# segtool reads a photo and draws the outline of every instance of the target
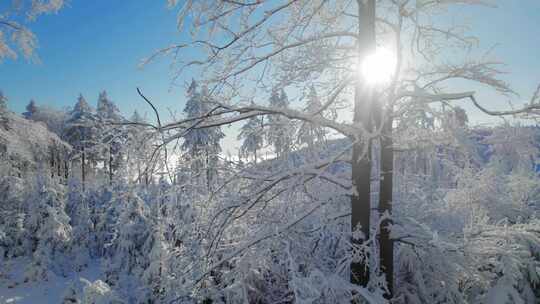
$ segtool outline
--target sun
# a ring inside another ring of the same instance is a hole
[[[384,84],[391,80],[395,70],[396,64],[396,59],[394,55],[389,51],[383,48],[378,48],[375,52],[365,57],[360,67],[360,76],[371,85]]]

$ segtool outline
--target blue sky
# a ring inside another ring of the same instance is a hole
[[[508,73],[501,78],[507,81],[520,96],[505,98],[498,95],[491,91],[475,87],[479,101],[488,108],[497,109],[508,109],[508,100],[512,101],[517,106],[521,102],[528,101],[536,87],[540,82],[540,57],[538,51],[540,47],[540,40],[537,36],[540,32],[540,1],[534,0],[499,0],[495,2],[498,8],[472,7],[461,7],[458,11],[458,15],[468,20],[471,26],[471,33],[480,38],[479,49],[486,51],[494,47],[489,57],[506,64],[501,69]],[[496,118],[490,117],[467,105],[470,119],[476,123],[500,121]],[[466,91],[468,87],[459,88]]]
[[[170,44],[180,35],[176,29],[176,12],[166,8],[166,1],[147,0],[127,1],[94,0],[90,1],[73,0],[56,15],[43,16],[30,26],[39,39],[38,54],[41,62],[36,64],[30,63],[22,58],[16,61],[6,61],[0,65],[0,87],[9,98],[9,107],[16,112],[21,112],[32,97],[39,104],[61,108],[73,105],[79,93],[83,94],[89,102],[95,104],[99,91],[105,89],[124,113],[130,113],[136,108],[146,107],[136,93],[137,85],[164,111],[168,107],[181,109],[184,93],[183,87],[171,88],[169,63],[167,59],[158,60],[142,69],[138,68],[139,62],[159,48]]]
[[[186,75],[177,86],[171,86],[170,59],[164,58],[154,62],[143,69],[138,69],[138,63],[158,49],[179,40],[181,36],[176,27],[176,11],[167,9],[165,0],[148,0],[126,1],[96,0],[89,1],[71,0],[68,6],[55,15],[41,16],[31,27],[40,40],[38,52],[41,63],[34,64],[22,59],[0,63],[0,87],[9,98],[9,107],[16,112],[21,112],[32,97],[39,104],[61,108],[73,105],[79,93],[83,94],[90,103],[95,104],[99,91],[105,89],[125,114],[130,113],[136,108],[143,112],[149,112],[147,107],[138,96],[135,89],[138,85],[147,96],[151,98],[161,111],[165,113],[170,109],[177,112],[183,110],[185,89],[182,83],[190,79],[191,75]],[[468,7],[458,9],[460,16],[470,20],[474,34],[481,38],[481,48],[486,49],[498,44],[491,56],[508,64],[504,69],[511,73],[504,76],[522,96],[514,100],[526,100],[540,81],[540,60],[538,53],[540,42],[538,35],[540,28],[540,0],[500,0],[496,9]],[[484,105],[496,108],[505,105],[506,100],[480,88],[477,95]],[[487,116],[471,111],[475,122],[491,121]]]

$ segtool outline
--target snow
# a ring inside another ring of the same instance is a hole
[[[137,87],[137,91],[155,113],[157,124],[145,123],[138,114],[129,123],[103,90],[95,109],[80,95],[72,110],[42,111],[31,102],[25,119],[10,113],[0,116],[0,303],[75,303],[79,304],[156,303],[282,303],[341,304],[361,296],[369,304],[481,303],[485,304],[540,303],[540,176],[536,171],[540,163],[540,128],[503,124],[483,131],[468,124],[467,112],[454,104],[464,100],[485,113],[499,115],[539,109],[540,85],[526,108],[513,111],[490,111],[476,101],[473,89],[480,84],[507,95],[513,92],[499,71],[499,64],[486,57],[464,61],[453,55],[461,48],[466,56],[478,53],[470,48],[477,44],[459,23],[447,27],[433,22],[452,4],[478,3],[482,0],[388,1],[302,1],[187,1],[178,11],[179,29],[192,32],[166,51],[182,52],[174,60],[173,69],[186,70],[198,78],[188,87],[184,115],[167,120]],[[383,36],[392,45],[399,60],[391,83],[368,86],[352,64],[374,49]],[[222,158],[223,126],[247,122],[241,130],[243,161]],[[357,273],[355,264],[369,271],[365,284],[350,283]],[[49,12],[59,9],[64,0],[22,0],[31,3],[50,3]],[[446,91],[455,78],[476,83]],[[360,217],[352,193],[364,197],[360,204],[368,207]],[[375,40],[369,32],[377,27],[379,17],[385,33]],[[269,152],[277,157],[256,162],[258,150]],[[393,242],[381,233],[388,222]],[[377,15],[367,14],[377,4]],[[360,159],[367,167],[354,167]]]
[[[80,272],[71,274],[66,277],[51,275],[48,281],[24,281],[24,272],[30,261],[25,258],[17,258],[12,260],[0,262],[0,304],[6,304],[10,303],[25,304],[48,303],[62,303],[62,299],[65,292],[68,287],[73,284],[78,284],[79,280],[84,279],[92,282],[102,278],[102,274],[99,260],[95,260],[90,263],[88,267]]]
[[[23,118],[13,113],[7,112],[8,124],[8,128],[0,128],[0,154],[5,144],[7,154],[18,159],[35,163],[42,159],[52,146],[61,147],[69,150],[70,146],[59,138],[57,135],[49,131],[43,123],[37,123]]]
[[[162,178],[148,184],[125,179],[129,174],[119,169],[113,180],[101,179],[94,174],[89,176],[86,190],[82,191],[78,174],[71,174],[67,186],[45,176],[0,179],[5,191],[0,191],[0,255],[7,259],[0,264],[0,303],[61,303],[69,298],[74,303],[147,303],[180,299],[194,302],[225,297],[232,303],[251,302],[261,298],[264,303],[293,301],[297,303],[342,303],[350,298],[351,292],[361,295],[371,303],[383,303],[384,277],[373,276],[374,289],[360,288],[349,283],[349,264],[377,251],[375,239],[383,217],[374,214],[370,233],[364,236],[349,230],[349,195],[355,190],[350,181],[351,140],[344,138],[305,145],[274,159],[235,166],[217,159],[215,184],[222,185],[215,194],[202,187],[204,180],[189,178],[190,164],[180,157],[176,168],[179,181],[173,184]],[[540,198],[540,182],[532,169],[537,156],[539,130],[501,125],[487,133],[462,127],[439,130],[424,128],[399,130],[396,144],[404,147],[417,145],[422,137],[433,139],[419,150],[402,151],[396,157],[393,235],[402,241],[396,249],[396,295],[408,303],[484,303],[488,299],[508,295],[513,300],[532,299],[523,303],[534,303],[539,262],[530,258],[540,253],[539,221],[534,214]],[[13,137],[16,144],[24,148],[22,130],[8,130],[4,133]],[[14,117],[9,123],[41,128],[40,124]],[[351,237],[366,239],[364,244],[350,244]],[[148,157],[142,149],[135,162]],[[21,221],[6,221],[13,215],[19,216]],[[36,159],[35,150],[29,150],[30,159]],[[377,201],[378,191],[372,189],[373,200]],[[102,166],[89,167],[89,171],[99,171]],[[379,175],[374,165],[373,178]],[[381,146],[374,146],[375,156]]]

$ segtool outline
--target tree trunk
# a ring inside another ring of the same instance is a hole
[[[51,148],[49,149],[50,153],[50,166],[51,178],[54,178],[55,168],[55,159],[54,150]]]
[[[83,146],[82,151],[82,156],[81,167],[82,185],[83,193],[85,190],[85,176],[86,178],[85,171],[85,162],[86,160],[85,149]]]
[[[390,115],[387,115],[387,120],[384,124],[381,139],[381,169],[380,194],[379,211],[381,216],[387,212],[390,216],[392,212],[393,170],[393,154],[392,123],[392,119]],[[385,295],[389,300],[392,296],[393,292],[393,267],[394,257],[393,242],[390,236],[390,226],[392,223],[391,219],[385,219],[381,223],[379,238],[380,254],[380,262],[381,270],[385,275],[386,280],[389,293]]]
[[[113,174],[112,164],[113,160],[112,150],[110,146],[109,147],[109,178],[109,182],[112,186]]]
[[[135,160],[137,161],[137,171],[138,175],[137,176],[137,180],[138,184],[142,184],[141,178],[142,172],[141,174],[140,162],[139,160]]]
[[[211,176],[211,174],[209,164],[209,154],[208,150],[205,150],[205,156],[206,172],[206,176],[207,190],[210,191],[211,185],[211,180],[210,182]]]
[[[64,173],[66,181],[66,184],[69,177],[69,173],[68,160],[65,160],[64,163]]]
[[[352,157],[352,172],[353,194],[351,198],[351,229],[355,229],[359,224],[364,238],[357,239],[353,239],[353,243],[357,244],[361,244],[369,238],[370,226],[371,201],[370,199],[371,193],[370,189],[371,183],[371,144],[368,140],[354,143]],[[365,1],[358,1],[359,49],[359,63],[367,56],[366,55],[375,50],[375,0],[369,0]],[[371,116],[372,110],[373,96],[368,86],[360,81],[358,81],[355,90],[355,97],[354,122],[359,123],[369,132],[372,128]],[[351,263],[351,283],[366,287],[369,281],[369,259],[367,256],[363,261]]]
[[[61,162],[60,151],[57,151],[56,155],[57,175],[58,177],[61,181],[62,176],[61,169],[62,171],[61,166]]]

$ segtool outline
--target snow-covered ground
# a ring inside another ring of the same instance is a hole
[[[65,292],[71,284],[79,285],[81,278],[93,282],[101,277],[100,261],[94,261],[89,267],[78,273],[73,273],[66,277],[51,275],[48,281],[44,282],[24,282],[24,272],[29,262],[27,258],[19,258],[11,261],[0,262],[0,304],[10,304],[14,303],[19,304],[56,303],[61,303]]]

